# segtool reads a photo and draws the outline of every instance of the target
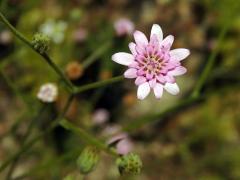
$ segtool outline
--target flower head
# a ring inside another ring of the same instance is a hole
[[[152,88],[157,99],[162,97],[163,89],[174,95],[179,94],[179,88],[175,80],[174,76],[178,76],[183,74],[187,71],[185,67],[181,66],[181,60],[185,59],[190,53],[189,49],[181,48],[170,50],[174,40],[174,36],[170,35],[163,39],[163,34],[160,25],[154,24],[151,29],[150,42],[147,38],[143,33],[139,31],[135,31],[133,35],[136,43],[132,42],[129,44],[129,48],[132,54],[123,52],[116,53],[112,56],[112,60],[118,63],[129,67],[124,74],[125,78],[136,78],[135,83],[138,87],[137,93],[137,97],[141,100],[148,96]]]
[[[41,86],[37,95],[38,99],[42,101],[42,102],[49,103],[54,102],[56,99],[58,94],[58,90],[56,85],[52,83],[48,83],[44,84]]]
[[[134,30],[134,26],[133,22],[128,19],[122,18],[120,19],[116,21],[115,20],[114,27],[114,28],[118,36],[129,35],[131,35],[132,34]]]

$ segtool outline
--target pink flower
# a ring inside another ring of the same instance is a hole
[[[107,142],[107,144],[111,144],[116,142],[116,150],[118,154],[122,154],[123,155],[129,153],[133,148],[133,144],[131,140],[130,139],[127,134],[122,132],[122,133],[117,134],[111,137]]]
[[[117,153],[123,155],[127,154],[133,150],[133,145],[132,141],[128,138],[126,138],[121,140],[117,143],[116,147]]]
[[[175,80],[174,76],[178,76],[183,74],[187,71],[185,67],[181,66],[181,61],[187,57],[190,53],[189,49],[181,48],[170,50],[174,40],[174,36],[170,35],[163,39],[163,35],[162,30],[160,26],[156,24],[152,25],[150,40],[149,42],[147,38],[142,32],[138,31],[134,31],[134,38],[136,43],[130,42],[129,47],[131,53],[122,52],[116,53],[112,56],[112,60],[122,65],[128,66],[128,68],[124,74],[125,78],[136,78],[135,83],[138,87],[137,94],[138,99],[143,99],[148,96],[152,88],[156,98],[162,98],[163,88],[171,94],[175,95],[179,93],[179,88]]]
[[[105,123],[107,120],[108,122],[108,120],[110,116],[109,112],[105,109],[97,109],[93,114],[92,118],[94,123],[94,124],[99,125]]]
[[[121,36],[129,34],[130,35],[132,34],[134,30],[134,26],[133,22],[127,19],[123,18],[122,18],[118,20],[114,23],[114,27],[116,32],[118,36]]]

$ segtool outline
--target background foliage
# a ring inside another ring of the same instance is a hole
[[[240,147],[239,142],[240,134],[240,104],[239,81],[240,55],[239,51],[240,35],[240,19],[238,2],[231,0],[155,0],[128,0],[67,0],[1,0],[0,5],[1,11],[13,25],[29,39],[32,39],[33,34],[42,31],[46,26],[53,29],[49,54],[57,65],[67,74],[67,68],[69,63],[78,61],[82,68],[82,76],[71,82],[78,86],[93,82],[110,78],[121,74],[125,70],[111,61],[111,56],[114,52],[127,51],[128,43],[132,40],[131,36],[117,37],[113,25],[116,20],[123,17],[131,19],[135,24],[136,28],[149,34],[150,28],[153,23],[157,23],[161,25],[165,34],[173,34],[175,38],[174,47],[185,47],[191,49],[191,55],[184,63],[188,70],[187,74],[177,79],[182,92],[177,96],[172,96],[165,94],[161,100],[157,100],[152,96],[143,101],[137,101],[136,96],[136,88],[130,79],[100,88],[81,93],[75,97],[65,116],[67,120],[99,137],[104,137],[104,129],[112,125],[119,125],[123,127],[129,127],[129,135],[133,144],[133,151],[140,155],[144,166],[141,174],[133,178],[146,180],[169,179],[205,179],[209,180],[234,179],[240,179]],[[20,149],[28,124],[33,120],[33,127],[27,138],[31,138],[45,130],[49,125],[61,112],[68,95],[63,83],[52,69],[43,61],[41,57],[13,36],[3,23],[0,23],[0,64],[1,68],[0,85],[0,165],[10,156]],[[42,138],[21,157],[13,173],[13,177],[20,177],[20,179],[62,179],[69,174],[74,174],[77,180],[83,178],[76,166],[76,160],[85,145],[82,139],[59,126]],[[203,99],[172,110],[162,117],[161,113],[189,97],[211,56],[216,52],[216,59],[213,68],[207,77],[201,92]],[[100,163],[94,171],[84,179],[116,179],[120,178],[114,159],[102,153]],[[44,82],[56,82],[59,86],[59,97],[55,103],[47,105],[37,101],[36,94],[39,88]],[[99,125],[94,123],[93,118],[94,112],[100,108],[109,111],[110,119],[106,123]],[[219,34],[225,27],[227,32],[222,42],[218,41]],[[0,173],[0,179],[5,179],[8,168]],[[79,38],[75,33],[81,31],[85,33],[84,39]],[[145,123],[138,127],[138,122],[148,122],[148,119],[154,119],[153,123]],[[161,116],[151,116],[159,112]]]

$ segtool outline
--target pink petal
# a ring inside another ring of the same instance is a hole
[[[144,56],[145,53],[146,55],[146,52],[145,45],[138,45],[140,44],[136,45],[136,49],[135,47],[137,54]]]
[[[122,52],[118,52],[120,53],[114,53],[116,54],[112,55],[112,60],[116,62],[117,63],[121,64],[122,65],[129,66],[132,62],[133,64],[134,59],[133,55],[128,53]]]
[[[166,82],[171,83],[175,83],[175,78],[174,77],[170,75],[167,75],[165,76]]]
[[[126,70],[124,74],[124,77],[127,78],[136,78],[137,76],[137,70],[133,68],[129,68],[131,69]]]
[[[151,73],[147,73],[146,76],[147,79],[150,80],[153,78],[153,74]]]
[[[157,80],[161,83],[165,83],[166,81],[165,77],[164,76],[160,74],[161,75],[157,76]]]
[[[177,67],[173,70],[168,72],[169,75],[176,76],[182,75],[186,73],[187,71],[188,70],[184,67],[182,66],[178,66],[180,67]]]
[[[117,143],[116,147],[118,154],[125,155],[123,154],[128,154],[131,150],[132,152],[133,146],[133,145],[131,141],[127,138],[126,138],[124,139],[123,139],[119,142]]]
[[[163,93],[163,86],[161,84],[157,83],[154,88],[153,87],[154,93],[156,98],[161,98]]]
[[[148,44],[148,40],[145,35],[141,32],[139,31],[135,31],[133,35],[134,35],[134,38],[137,45],[147,45]]]
[[[183,48],[179,48],[177,49],[171,50],[170,53],[171,58],[175,59],[179,61],[183,60],[184,59],[188,56],[189,56],[190,52],[188,49]]]
[[[178,85],[175,83],[167,83],[164,85],[164,89],[169,92],[169,93],[173,95],[177,95],[179,92],[180,91]]]
[[[151,88],[154,88],[156,84],[156,79],[153,79],[149,81],[149,84]]]
[[[131,52],[134,56],[137,54],[136,49],[136,44],[132,42],[130,43],[129,44],[129,48]]]
[[[138,76],[135,81],[135,84],[138,86],[146,82],[146,78],[142,76]]]
[[[142,100],[146,97],[147,97],[150,92],[150,87],[148,82],[146,82],[142,84],[138,87],[137,94],[138,99]]]
[[[163,49],[168,50],[170,49],[174,41],[174,36],[170,35],[169,35],[165,38],[164,39],[161,44],[161,47],[163,47]]]
[[[163,34],[162,30],[160,26],[156,24],[153,24],[151,31],[151,37],[154,35],[156,35],[159,43],[160,42],[161,42],[163,38]]]

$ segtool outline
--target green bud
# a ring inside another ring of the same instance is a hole
[[[131,153],[129,153],[129,154],[121,156],[122,157],[117,158],[116,163],[118,166],[119,171],[121,175],[129,174],[130,175],[136,175],[140,173],[142,168],[142,162],[140,158],[137,154]]]
[[[39,52],[41,54],[46,53],[49,49],[50,44],[50,40],[49,37],[43,34],[38,33],[34,35],[33,38],[32,42],[33,48]]]
[[[77,160],[77,164],[79,168],[81,173],[83,174],[87,174],[94,170],[94,169],[96,166],[99,160],[99,152],[97,148],[96,147],[88,146],[89,147],[85,147],[81,153]]]

